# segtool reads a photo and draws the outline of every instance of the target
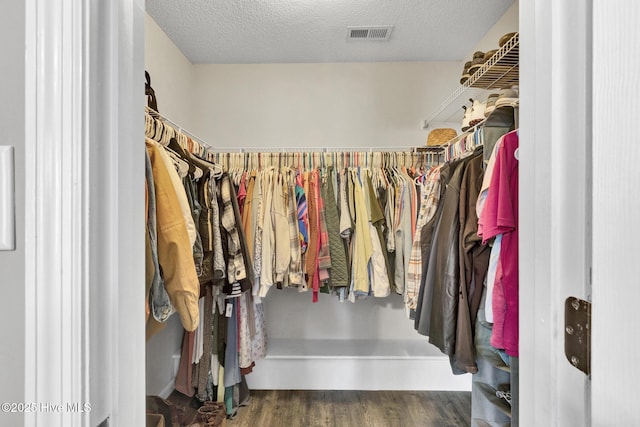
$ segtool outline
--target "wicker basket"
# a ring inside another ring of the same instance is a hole
[[[455,129],[449,128],[438,128],[434,129],[429,133],[427,141],[426,146],[440,146],[446,143],[457,136]]]

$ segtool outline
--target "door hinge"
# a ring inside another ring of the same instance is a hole
[[[591,340],[591,302],[574,297],[568,297],[565,302],[565,355],[567,359],[572,365],[586,374],[590,376]]]

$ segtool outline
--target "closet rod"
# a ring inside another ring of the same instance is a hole
[[[451,145],[456,143],[460,141],[462,138],[474,133],[475,131],[479,129],[485,124],[486,118],[480,122],[453,138],[441,146],[442,148],[442,152],[444,153]]]
[[[473,133],[487,124],[487,120],[492,116],[490,115],[486,117],[481,121],[455,137],[445,143],[441,146],[443,154],[452,144],[458,143],[463,137]],[[510,103],[511,107],[516,108],[518,105],[518,101],[514,101],[516,102]],[[516,126],[517,128],[517,123]]]
[[[175,130],[188,136],[194,140],[198,143],[202,145],[209,151],[213,149],[213,147],[207,143],[201,138],[186,130],[182,126],[158,112],[151,108],[145,105],[145,111],[153,117],[167,123],[172,126]]]

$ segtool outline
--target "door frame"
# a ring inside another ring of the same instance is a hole
[[[61,404],[61,409],[25,413],[26,426],[145,425],[144,263],[144,209],[143,132],[142,89],[144,64],[144,0],[118,0],[106,2],[99,0],[26,0],[25,45],[25,123],[26,179],[25,294],[25,402]],[[91,411],[71,410],[66,404],[91,404]]]
[[[572,0],[560,2],[551,0],[530,0],[520,4],[520,72],[521,92],[519,196],[520,234],[520,292],[519,297],[520,319],[520,380],[519,394],[520,426],[591,425],[590,379],[567,361],[564,354],[564,300],[570,296],[591,300],[591,163],[591,132],[592,0]]]
[[[593,425],[621,426],[640,425],[640,419],[637,407],[638,372],[634,368],[640,348],[637,332],[640,319],[637,303],[640,298],[637,269],[638,239],[640,228],[636,215],[640,209],[638,163],[640,159],[640,150],[633,126],[640,112],[640,87],[635,69],[640,57],[640,34],[637,29],[637,22],[640,15],[640,4],[634,0],[607,1],[594,0],[593,22],[593,247],[593,288],[594,302],[592,317]]]

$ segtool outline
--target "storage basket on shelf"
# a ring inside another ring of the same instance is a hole
[[[428,136],[426,146],[430,147],[433,146],[440,146],[446,143],[457,136],[456,130],[451,128],[436,128],[431,131]]]

